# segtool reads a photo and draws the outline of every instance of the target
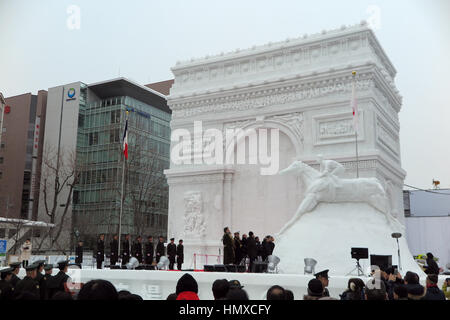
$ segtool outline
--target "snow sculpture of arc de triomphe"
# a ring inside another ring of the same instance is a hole
[[[359,150],[359,173],[361,177],[377,177],[385,187],[394,216],[403,223],[403,204],[402,187],[406,172],[401,168],[398,115],[403,101],[394,83],[396,71],[374,34],[365,23],[274,43],[178,63],[171,69],[176,78],[167,101],[172,112],[171,130],[186,129],[194,136],[194,121],[202,121],[203,130],[214,127],[224,132],[228,128],[278,128],[280,149],[279,170],[286,168],[295,158],[318,169],[317,154],[344,164],[346,175],[350,178],[356,177],[355,137],[350,104],[353,69],[357,72],[355,76],[359,114],[358,146]],[[259,165],[231,165],[175,164],[171,162],[170,169],[165,171],[169,186],[169,209],[168,236],[184,240],[187,263],[194,253],[218,254],[222,246],[221,239],[225,225],[242,234],[251,231],[260,236],[276,234],[293,215],[306,188],[296,176],[261,175]],[[190,159],[195,159],[196,155],[194,150]]]

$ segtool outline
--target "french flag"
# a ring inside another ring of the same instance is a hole
[[[128,158],[128,117],[126,120],[124,133],[123,136],[123,150],[126,161]]]

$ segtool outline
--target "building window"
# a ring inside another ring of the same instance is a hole
[[[97,145],[98,143],[98,132],[93,132],[95,133],[89,133],[89,145]]]
[[[111,112],[111,123],[120,123],[120,110],[114,110],[112,111]]]
[[[118,128],[116,129],[110,130],[110,143],[112,143],[119,142],[120,141],[119,134],[119,130]]]
[[[5,143],[1,143],[0,149],[1,148],[5,148]]]
[[[0,164],[3,164],[4,160],[4,158],[2,157],[0,157]]]
[[[3,173],[0,171],[0,180],[2,177]]]

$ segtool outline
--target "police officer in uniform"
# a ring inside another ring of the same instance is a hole
[[[129,239],[130,237],[128,233],[126,236],[125,234],[125,239],[122,246],[122,265],[126,265],[129,262],[130,258],[130,246]]]
[[[158,263],[160,260],[161,256],[165,256],[165,251],[164,240],[163,236],[160,236],[159,239],[159,241],[156,248],[156,262]]]
[[[169,260],[169,270],[173,270],[174,268],[175,260],[177,249],[175,244],[174,243],[174,238],[172,238],[171,237],[170,242],[167,246],[167,253]]]
[[[34,263],[35,264],[38,266],[35,281],[38,283],[40,291],[40,300],[45,300],[46,298],[46,287],[44,282],[44,276],[42,273],[42,272],[44,269],[45,260],[39,260]]]
[[[59,291],[60,291],[64,292],[65,290],[64,284],[71,278],[66,274],[68,270],[68,265],[69,261],[65,260],[66,261],[62,261],[58,262],[58,267],[60,271],[54,276],[51,276],[50,279],[47,279],[48,298],[51,299],[54,294]]]
[[[132,250],[133,256],[140,262],[138,263],[142,263],[142,240],[141,236],[138,236],[135,243],[133,245]]]
[[[148,241],[145,245],[145,264],[150,265],[152,265],[153,262],[154,252],[153,237],[151,236],[148,237]]]
[[[10,266],[11,267],[13,268],[11,283],[11,284],[13,287],[14,288],[21,279],[16,275],[20,272],[20,268],[21,262],[13,262],[15,263],[11,263]]]
[[[180,239],[176,249],[177,261],[177,269],[180,270],[182,269],[182,265],[184,261],[184,251],[183,240]]]
[[[329,282],[329,277],[328,275],[329,269],[327,269],[314,274],[314,276],[323,283],[322,284],[322,285],[324,289],[323,292],[323,296],[325,297],[330,297],[328,289],[326,287],[328,286]]]
[[[101,234],[97,242],[97,250],[96,257],[97,265],[97,269],[102,269],[102,263],[104,260],[104,234]]]
[[[35,299],[39,301],[40,295],[40,291],[38,282],[36,280],[37,271],[38,265],[33,263],[34,264],[29,265],[25,267],[26,275],[23,279],[19,281],[14,289],[14,298],[20,297],[24,293],[32,294]]]
[[[76,248],[75,253],[76,257],[75,258],[75,263],[79,265],[81,269],[81,265],[83,261],[83,241],[80,240]]]
[[[113,239],[110,244],[111,251],[110,258],[110,265],[114,265],[117,263],[118,259],[118,235],[114,235],[113,238]]]
[[[12,300],[14,291],[14,289],[11,283],[12,276],[14,268],[10,267],[0,270],[0,301],[11,300]]]
[[[42,298],[42,291],[44,294],[44,299],[42,300],[47,300],[48,298],[48,284],[50,279],[52,278],[53,266],[52,264],[45,264],[44,266],[44,270],[45,272],[41,281],[40,287],[41,291],[41,300]]]

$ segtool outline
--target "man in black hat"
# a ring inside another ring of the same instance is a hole
[[[102,264],[104,260],[104,239],[105,235],[101,233],[97,242],[97,250],[96,257],[97,265],[97,269],[102,269]]]
[[[323,286],[323,295],[324,297],[328,297],[330,296],[327,287],[329,283],[329,277],[328,275],[329,269],[326,269],[315,274],[313,275],[317,278],[316,279],[320,280]]]
[[[11,262],[9,266],[13,268],[12,277],[11,281],[10,282],[13,287],[14,288],[21,279],[17,276],[20,271],[20,268],[21,262],[13,262],[12,264]]]
[[[26,276],[21,280],[18,282],[14,290],[14,297],[20,297],[20,295],[26,292],[33,295],[37,301],[40,297],[40,294],[39,285],[36,279],[38,265],[36,264],[32,264],[25,267],[26,272]]]
[[[117,234],[113,236],[113,239],[110,244],[111,251],[110,254],[110,265],[112,266],[116,265],[116,264],[118,260],[118,236]]]
[[[182,265],[184,262],[184,251],[183,240],[180,239],[176,249],[177,261],[177,269],[180,270],[182,269]]]
[[[13,272],[14,269],[12,267],[8,267],[1,270],[0,271],[0,301],[11,300],[12,300],[14,291],[14,289],[11,283],[12,276]]]
[[[58,262],[58,267],[60,271],[54,276],[50,277],[50,279],[47,279],[48,297],[50,300],[54,294],[59,291],[64,292],[65,292],[65,288],[64,284],[71,278],[66,274],[68,270],[68,265],[69,261],[65,260],[66,261],[62,261]]]
[[[45,264],[44,267],[44,274],[42,278],[40,286],[41,294],[41,300],[42,298],[42,292],[44,293],[44,297],[43,300],[47,300],[48,298],[48,283],[51,278],[52,278],[53,266],[52,264]]]
[[[308,284],[307,293],[308,291],[307,295],[304,295],[303,300],[317,300],[323,297],[324,289],[324,288],[321,281],[317,279],[311,279]]]
[[[170,241],[170,242],[167,246],[167,253],[169,260],[169,270],[173,270],[174,268],[175,260],[177,249],[175,244],[174,243],[175,238],[171,238]]]
[[[132,255],[140,262],[138,263],[142,263],[142,240],[141,236],[138,236],[135,243],[133,244],[132,249]]]
[[[159,241],[156,248],[156,262],[158,263],[161,257],[161,256],[165,256],[165,249],[164,242],[164,238],[165,237],[161,236],[159,237]]]
[[[80,240],[78,243],[78,244],[75,251],[75,263],[79,265],[81,268],[81,265],[83,261],[83,241]]]
[[[122,265],[126,265],[129,262],[130,258],[130,244],[129,242],[130,236],[131,235],[127,234],[125,235],[125,239],[122,245]]]
[[[45,300],[46,292],[46,288],[45,283],[44,276],[42,273],[44,269],[45,260],[39,260],[33,263],[36,264],[38,266],[35,281],[39,284],[40,294],[40,298],[41,300]]]
[[[145,245],[145,264],[150,265],[152,265],[153,262],[154,252],[153,238],[152,236],[148,236],[148,241]]]

